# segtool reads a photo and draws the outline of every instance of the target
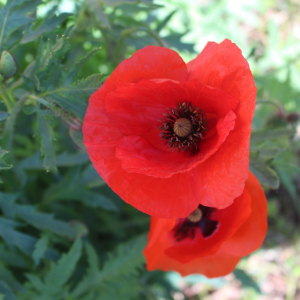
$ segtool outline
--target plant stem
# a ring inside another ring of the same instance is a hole
[[[4,102],[7,108],[7,110],[9,113],[12,108],[14,104],[14,99],[11,97],[6,89],[6,88],[3,84],[3,79],[1,80],[0,78],[0,87],[1,95],[0,95]]]

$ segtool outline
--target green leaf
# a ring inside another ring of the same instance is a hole
[[[84,152],[80,152],[73,154],[73,153],[71,154],[66,152],[60,153],[62,154],[57,155],[57,161],[56,165],[59,167],[64,167],[69,166],[67,167],[74,166],[79,164],[83,164],[89,161],[89,157],[86,151]]]
[[[90,276],[96,276],[98,271],[99,271],[99,262],[97,253],[91,244],[87,243],[85,245],[85,249],[87,256],[89,269],[88,271]]]
[[[279,183],[279,178],[277,174],[270,166],[270,164],[272,160],[268,159],[266,159],[260,155],[259,154],[258,152],[250,151],[250,163],[249,167],[251,172],[255,175],[262,185],[269,187],[273,189],[278,189],[280,182]]]
[[[81,202],[88,206],[110,210],[117,210],[117,208],[111,200],[105,196],[99,193],[91,191],[85,188],[81,181],[79,172],[72,170],[57,184],[53,186],[47,190],[43,197],[43,202],[48,203],[53,201],[64,200],[76,200]]]
[[[5,161],[3,161],[2,157],[9,152],[5,150],[4,151],[1,147],[0,149],[0,170],[6,170],[12,168],[12,165],[8,165]]]
[[[27,234],[22,233],[15,230],[14,228],[19,225],[19,224],[13,221],[0,217],[0,235],[3,239],[10,249],[13,249],[16,245],[20,250],[29,255],[33,252],[35,243],[36,243],[36,238],[33,237]]]
[[[19,253],[16,253],[8,250],[6,246],[4,244],[0,244],[0,254],[1,260],[5,262],[8,265],[19,268],[27,268],[27,264],[25,260],[23,259]]]
[[[40,230],[49,230],[59,235],[68,237],[72,239],[76,237],[76,233],[72,227],[68,224],[62,221],[55,220],[52,214],[42,213],[36,211],[34,206],[22,205],[15,204],[14,202],[17,197],[18,196],[14,194],[10,194],[0,193],[0,205],[6,216],[13,218],[15,215],[19,217],[26,222],[36,228]]]
[[[77,239],[68,253],[63,255],[61,259],[56,263],[52,263],[50,272],[45,275],[44,281],[44,285],[43,289],[41,293],[48,296],[51,300],[55,298],[61,289],[67,282],[72,275],[78,261],[81,255],[82,243],[80,239]],[[49,297],[53,295],[53,298]]]
[[[2,50],[4,45],[5,45],[12,34],[23,26],[31,23],[36,19],[28,16],[30,12],[34,11],[41,2],[40,0],[8,0],[3,10],[0,5],[0,51]]]
[[[26,276],[29,281],[26,285],[27,285],[27,289],[26,293],[22,295],[24,299],[33,300],[42,300],[65,299],[69,299],[67,295],[67,291],[68,287],[66,285],[67,282],[73,274],[77,263],[81,255],[82,244],[80,239],[77,239],[74,243],[69,252],[61,257],[57,263],[51,263],[51,267],[49,272],[44,276],[43,280],[39,277],[35,275],[31,274],[26,274]]]
[[[53,101],[65,109],[66,111],[70,111],[77,115],[81,119],[83,119],[86,111],[87,107],[88,100],[91,94],[95,92],[101,86],[101,82],[102,74],[94,74],[89,77],[80,81],[71,86],[68,86],[61,88],[49,91],[44,94],[47,99],[48,97],[50,102]]]
[[[96,273],[95,267],[91,268],[85,277],[75,288],[72,294],[75,298],[79,297],[92,290],[95,290],[103,288],[102,284],[106,286],[109,282],[116,282],[121,278],[124,276],[129,277],[138,276],[138,270],[144,263],[144,257],[142,253],[147,241],[147,237],[146,236],[141,236],[125,244],[120,245],[114,252],[108,255],[108,258],[105,262],[103,267],[100,271]],[[90,257],[90,263],[93,263],[95,259]]]
[[[103,186],[106,184],[105,182],[100,176],[97,172],[92,164],[88,164],[90,165],[84,170],[81,180],[81,183],[84,185],[89,187],[90,188],[96,187]]]
[[[69,130],[69,134],[71,138],[74,143],[79,149],[84,150],[86,149],[85,145],[83,143],[83,134],[81,130],[75,130],[70,127]]]
[[[46,251],[48,247],[49,239],[50,238],[46,235],[45,235],[40,239],[39,239],[35,245],[34,251],[33,251],[32,255],[35,265],[37,266],[42,258],[43,258]]]
[[[254,289],[257,293],[261,294],[260,288],[259,288],[258,284],[254,281],[252,277],[251,277],[244,271],[240,269],[236,268],[233,272],[234,276],[241,282],[243,287],[249,287]]]
[[[181,42],[182,37],[188,32],[184,32],[186,33],[174,33],[164,37],[164,41],[166,41],[169,46],[174,47],[180,51],[187,51],[191,53],[196,53],[194,49],[194,44],[190,43],[185,43]]]
[[[22,286],[16,279],[13,275],[14,274],[1,263],[0,264],[0,276],[1,280],[4,280],[11,289],[15,291],[24,291],[24,289]]]
[[[66,81],[66,85],[69,86],[70,86],[75,77],[84,64],[100,50],[102,48],[96,48],[89,52],[86,56],[81,59],[75,64],[73,66],[67,74],[66,77],[67,77]]]
[[[52,16],[45,18],[32,32],[32,25],[29,25],[26,31],[25,32],[23,37],[20,43],[23,44],[30,42],[37,38],[45,32],[49,32],[53,30],[59,25],[65,21],[68,17],[72,15],[73,14],[67,13],[63,13],[58,16],[54,15],[50,15]]]
[[[177,9],[173,11],[165,17],[165,19],[160,22],[157,27],[155,31],[158,33],[162,30],[171,19],[173,16],[177,11]]]
[[[52,129],[45,118],[41,110],[39,109],[38,108],[37,113],[38,125],[36,134],[42,136],[41,147],[41,152],[44,156],[44,161],[43,165],[47,171],[52,170],[56,170],[56,161],[55,154],[52,142],[54,139],[54,137]]]
[[[35,60],[28,66],[23,75],[22,74],[23,79],[27,81],[27,85],[29,89],[33,85],[38,91],[42,91],[46,90],[53,89],[56,84],[59,80],[61,75],[60,60],[61,62],[63,56],[68,49],[69,48],[69,44],[66,37],[57,37],[54,46],[49,38],[46,42],[43,38],[41,38],[39,47],[37,55]]]

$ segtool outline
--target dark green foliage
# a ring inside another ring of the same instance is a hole
[[[162,7],[150,0],[97,0],[75,1],[72,13],[64,13],[59,7],[62,1],[16,0],[7,0],[4,6],[0,0],[0,52],[8,51],[16,61],[17,71],[11,78],[0,76],[0,210],[0,300],[109,300],[113,299],[130,300],[173,299],[174,288],[161,272],[146,272],[143,254],[149,225],[149,217],[126,204],[110,190],[91,164],[83,144],[82,124],[90,95],[97,90],[118,64],[137,50],[147,45],[156,45],[174,48],[184,54],[196,53],[193,44],[181,42],[191,28],[191,23],[185,9],[172,9],[159,17]],[[297,122],[290,122],[284,107],[285,101],[292,99],[300,100],[299,94],[293,89],[290,79],[281,83],[273,73],[256,77],[258,89],[258,107],[254,120],[251,140],[250,169],[266,188],[278,189],[281,182],[291,197],[293,207],[300,217],[299,193],[294,182],[299,173],[297,153],[300,146],[293,142]],[[222,7],[226,4],[213,2],[200,9],[208,33],[214,23],[221,32],[226,27],[217,22],[221,17]],[[259,293],[259,288],[252,277],[239,268],[234,274],[247,287],[251,287]],[[181,29],[175,28],[170,24],[181,13],[183,17]],[[39,10],[49,5],[44,14]],[[255,48],[250,57],[256,55]]]
[[[126,205],[112,193],[94,169],[83,146],[81,128],[90,95],[100,86],[105,78],[98,70],[100,64],[106,67],[106,76],[129,53],[146,44],[164,43],[157,33],[168,23],[169,18],[159,25],[156,34],[146,22],[132,18],[131,9],[150,12],[158,7],[149,1],[141,5],[134,1],[118,1],[109,4],[123,11],[121,16],[99,1],[87,1],[72,14],[66,13],[57,14],[55,5],[43,18],[36,18],[36,8],[40,1],[11,0],[0,10],[0,47],[2,51],[11,49],[18,65],[18,72],[9,80],[0,79],[1,100],[0,115],[2,140],[0,156],[3,181],[0,194],[0,206],[2,213],[0,220],[0,295],[4,299],[36,300],[69,299],[143,299],[143,284],[140,279],[145,272],[142,251],[146,243],[149,218]],[[93,37],[92,30],[100,30],[101,39]],[[142,31],[146,36],[142,46],[139,35]]]

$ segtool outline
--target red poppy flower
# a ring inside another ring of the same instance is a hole
[[[159,269],[165,271],[173,270],[178,272],[184,276],[195,273],[201,273],[208,277],[214,277],[223,276],[233,271],[242,256],[248,255],[261,246],[267,231],[267,203],[264,192],[255,176],[249,172],[249,177],[246,182],[244,191],[229,207],[220,210],[200,205],[188,218],[178,219],[160,219],[155,217],[151,217],[151,222],[147,245],[144,251],[147,263],[147,269],[152,270]]]
[[[220,44],[209,42],[199,56],[186,65],[180,56],[174,50],[153,46],[148,46],[134,53],[132,57],[123,61],[100,88],[91,96],[83,125],[84,142],[90,158],[98,172],[111,188],[125,201],[143,212],[157,217],[168,218],[186,217],[200,204],[221,209],[230,205],[242,192],[248,175],[250,127],[254,111],[256,90],[250,69],[239,48],[227,39]]]

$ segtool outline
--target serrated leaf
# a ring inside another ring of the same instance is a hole
[[[38,277],[32,274],[26,273],[28,274],[25,274],[26,277],[34,288],[37,290],[42,290],[44,285],[41,279]]]
[[[83,164],[89,161],[89,157],[87,153],[86,152],[70,153],[64,152],[56,156],[56,166],[59,167],[69,167]],[[40,170],[44,169],[43,164],[40,153],[38,151],[37,153],[21,161],[17,166],[18,169],[35,169]]]
[[[19,205],[14,203],[14,202],[18,195],[12,194],[0,193],[0,205],[6,216],[14,219],[15,215],[19,217],[34,227],[40,230],[49,230],[59,235],[64,236],[71,238],[76,238],[76,233],[70,225],[62,221],[55,220],[53,215],[45,213],[37,212],[34,206],[24,205]]]
[[[243,287],[249,287],[254,289],[257,293],[261,294],[260,288],[259,288],[258,284],[254,281],[252,277],[251,277],[244,271],[240,269],[236,268],[233,272],[234,276],[241,282]]]
[[[78,171],[70,171],[63,179],[62,181],[48,189],[43,197],[43,202],[47,203],[60,200],[76,200],[81,202],[88,206],[100,208],[108,210],[112,210],[116,211],[117,209],[116,205],[108,198],[106,196],[96,192],[91,191],[85,188],[81,182],[80,175]]]
[[[63,255],[61,259],[56,263],[52,263],[51,269],[49,273],[45,277],[44,282],[44,286],[41,294],[47,295],[50,299],[55,299],[49,296],[56,296],[60,290],[67,282],[72,275],[76,265],[81,255],[82,243],[80,239],[77,239],[68,253]]]
[[[58,79],[57,77],[53,79],[53,72],[50,71],[54,71],[54,73],[60,71],[60,69],[57,65],[58,63],[55,55],[59,55],[61,51],[63,51],[64,44],[66,39],[63,37],[61,38],[57,38],[53,46],[50,41],[44,42],[42,38],[40,43],[39,51],[34,64],[31,70],[30,76],[34,82],[37,90],[40,90],[42,77],[43,78],[44,76],[47,83],[46,89],[52,88],[49,85],[49,80],[51,85],[54,79]]]
[[[78,82],[71,86],[57,89],[46,92],[45,96],[50,102],[53,101],[55,102],[66,110],[72,112],[78,116],[82,120],[85,114],[87,107],[88,100],[91,94],[95,92],[101,86],[101,82],[102,74],[94,74],[89,77]]]
[[[37,38],[45,32],[49,32],[53,30],[70,16],[73,14],[67,13],[61,13],[59,16],[53,15],[44,19],[32,32],[32,26],[30,25],[25,32],[23,37],[20,43],[23,44],[30,42]]]
[[[85,250],[87,255],[89,270],[88,269],[89,274],[91,277],[96,275],[99,270],[99,263],[98,256],[95,250],[91,244],[87,243],[85,245]]]
[[[35,10],[38,5],[43,2],[39,0],[8,0],[3,10],[0,5],[0,51],[2,50],[4,45],[5,45],[12,34],[23,26],[31,23],[36,19],[29,16],[29,13]]]
[[[147,237],[146,236],[141,236],[125,244],[120,245],[113,253],[109,254],[108,258],[104,264],[102,270],[95,274],[95,270],[88,273],[85,277],[75,288],[72,294],[75,298],[83,295],[91,290],[100,288],[108,283],[112,281],[117,282],[117,277],[128,276],[137,276],[138,270],[144,262],[144,257],[142,253],[147,241]]]
[[[43,257],[48,247],[49,239],[50,238],[46,235],[43,236],[43,237],[39,239],[35,245],[35,247],[32,255],[35,265],[38,265],[40,261]]]
[[[186,32],[184,33],[174,33],[164,37],[164,41],[166,41],[169,46],[174,47],[180,51],[187,51],[191,53],[195,53],[194,46],[194,44],[190,43],[184,43],[180,41],[182,38],[186,33]]]
[[[27,289],[27,290],[22,298],[29,300],[43,300],[64,299],[68,299],[67,294],[68,287],[66,285],[67,282],[73,274],[77,263],[81,255],[82,243],[80,239],[77,239],[72,246],[68,253],[62,255],[62,256],[57,263],[51,263],[51,267],[49,272],[44,276],[43,280],[39,277],[35,275],[26,273],[26,276],[29,281],[26,285],[32,289]]]
[[[15,230],[15,227],[19,225],[19,224],[13,221],[0,217],[0,235],[11,250],[12,249],[17,246],[20,250],[29,255],[33,252],[34,246],[36,242],[36,238],[33,237],[27,234],[22,233]]]
[[[78,72],[87,61],[98,52],[101,48],[102,47],[94,49],[93,50],[89,52],[86,56],[81,59],[75,64],[74,65],[67,74],[66,77],[66,84],[67,86],[71,85],[71,84]]]
[[[163,29],[173,16],[177,11],[177,9],[173,11],[165,17],[165,19],[160,22],[157,27],[155,31],[158,33]]]
[[[279,178],[277,174],[270,166],[270,164],[271,160],[266,159],[260,156],[258,152],[250,151],[250,163],[249,167],[251,172],[255,175],[262,185],[269,187],[273,189],[278,189],[280,182],[279,183]]]
[[[45,168],[47,171],[56,169],[56,161],[55,154],[52,142],[54,138],[53,132],[51,127],[43,115],[41,110],[39,108],[37,111],[38,126],[37,129],[37,135],[38,135],[42,136],[41,147],[41,152],[44,156],[44,160],[43,164]]]

